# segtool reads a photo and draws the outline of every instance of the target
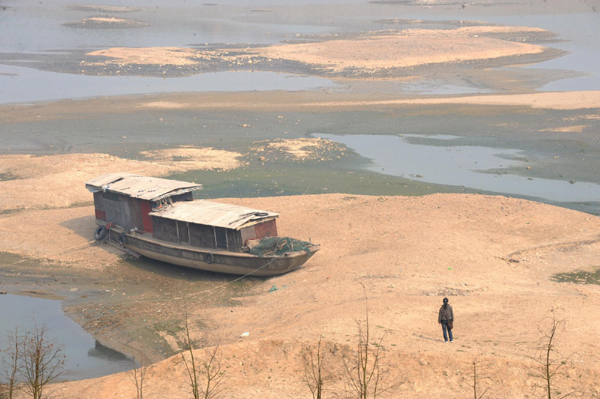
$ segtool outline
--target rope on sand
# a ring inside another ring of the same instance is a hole
[[[243,279],[262,269],[266,267],[278,259],[274,257],[274,259],[265,264],[260,267],[255,269],[250,272],[235,279],[231,281],[224,283],[219,286],[208,289],[206,289],[202,291],[200,291],[188,296],[196,296],[207,293],[227,287],[227,286]]]

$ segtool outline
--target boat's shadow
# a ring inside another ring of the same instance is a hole
[[[237,281],[258,282],[266,281],[269,278],[265,277],[240,276],[222,273],[205,271],[196,269],[179,266],[144,257],[137,258],[125,256],[122,262],[132,267],[134,267],[144,272],[156,274],[164,277],[193,282],[212,282],[210,283],[220,282],[225,283]]]

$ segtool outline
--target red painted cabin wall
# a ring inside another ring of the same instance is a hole
[[[242,245],[246,245],[248,240],[261,239],[267,237],[277,237],[277,231],[276,220],[274,219],[269,221],[265,222],[241,229],[240,233],[241,235]]]
[[[152,233],[153,231],[152,217],[148,214],[152,211],[151,201],[141,201],[140,199],[141,210],[142,214],[143,228],[144,231]]]

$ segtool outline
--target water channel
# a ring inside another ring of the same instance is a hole
[[[517,157],[524,152],[520,150],[468,145],[461,145],[460,136],[440,135],[405,135],[401,136],[383,135],[342,135],[320,134],[319,137],[344,144],[361,155],[372,160],[372,164],[366,168],[379,173],[438,184],[461,186],[492,192],[538,198],[553,202],[567,202],[598,201],[600,197],[600,184],[527,177],[502,173],[501,170],[520,166],[525,168],[526,164]]]
[[[329,79],[285,73],[266,72],[234,71],[206,73],[184,77],[169,78],[124,76],[88,76],[50,72],[23,67],[0,65],[0,104],[33,102],[66,99],[75,99],[132,94],[151,94],[173,92],[210,92],[286,90],[290,91],[319,89],[333,86],[333,82]]]
[[[14,332],[16,327],[21,331],[31,331],[36,325],[48,327],[49,337],[55,339],[58,344],[64,345],[65,365],[66,374],[63,379],[76,380],[94,378],[131,369],[132,361],[123,354],[102,345],[63,312],[60,301],[8,294],[9,295],[0,295],[0,348],[4,349],[7,345],[7,334]]]

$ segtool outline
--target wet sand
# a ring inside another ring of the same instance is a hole
[[[537,93],[500,95],[456,96],[407,96],[373,94],[358,94],[312,91],[298,92],[273,91],[267,92],[205,93],[185,93],[138,96],[123,96],[88,100],[60,101],[31,105],[8,105],[0,106],[0,122],[7,124],[26,122],[40,122],[61,119],[75,119],[107,113],[115,115],[124,114],[133,114],[137,111],[152,110],[243,110],[272,112],[276,111],[289,112],[294,110],[318,113],[326,112],[367,110],[417,105],[441,105],[450,104],[511,106],[561,110],[582,109],[591,109],[592,117],[600,106],[600,91]]]
[[[89,17],[82,20],[65,23],[64,26],[75,28],[112,29],[122,29],[139,28],[148,26],[148,24],[138,21],[120,18],[108,15]]]
[[[194,93],[146,96],[130,96],[29,105],[0,107],[0,129],[6,138],[0,151],[6,154],[27,154],[104,153],[126,160],[121,165],[143,169],[144,163],[136,164],[131,161],[149,161],[145,154],[157,152],[167,154],[191,143],[199,149],[208,148],[221,158],[220,151],[228,151],[243,166],[230,169],[223,161],[215,172],[197,170],[205,167],[179,159],[178,167],[165,168],[164,159],[156,166],[178,174],[177,178],[206,183],[203,196],[253,196],[340,192],[361,194],[408,195],[442,192],[461,192],[478,188],[432,185],[409,177],[401,178],[365,171],[376,166],[376,162],[359,156],[353,151],[340,152],[332,149],[310,159],[296,160],[287,156],[279,140],[318,138],[320,134],[423,135],[447,135],[461,137],[460,144],[513,150],[515,160],[530,166],[486,172],[515,174],[527,178],[597,183],[596,169],[600,167],[598,129],[599,92],[537,93],[507,95],[427,96],[401,96],[323,92]],[[599,208],[592,203],[562,203],[569,207],[597,213]],[[543,202],[558,203],[559,198],[542,197]],[[5,185],[17,188],[20,182],[8,180]],[[21,191],[22,201],[25,207],[27,191]],[[73,131],[67,137],[61,133],[65,128]],[[94,170],[93,163],[85,167],[90,171]],[[79,201],[86,201],[84,191]],[[568,190],[578,190],[576,184]]]

